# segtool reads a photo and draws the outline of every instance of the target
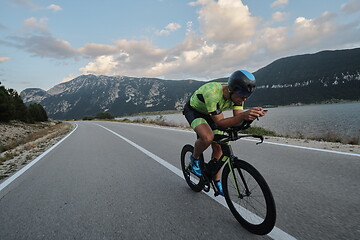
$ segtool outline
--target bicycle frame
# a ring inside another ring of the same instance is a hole
[[[239,198],[241,199],[245,196],[240,193],[239,187],[236,180],[236,176],[234,172],[233,163],[238,159],[233,153],[232,147],[231,145],[231,141],[235,141],[241,138],[246,137],[252,137],[259,138],[262,140],[256,144],[259,144],[263,142],[263,136],[259,135],[248,135],[238,136],[238,132],[230,131],[232,132],[228,132],[229,136],[222,137],[222,135],[218,135],[217,138],[221,138],[223,138],[219,140],[215,140],[214,142],[220,145],[222,150],[222,155],[220,159],[221,162],[226,163],[228,164],[232,177],[233,182],[237,192]],[[241,171],[239,171],[239,174],[243,183],[245,187],[246,193],[245,197],[246,196],[249,196],[251,193],[248,187],[245,179]]]
[[[192,165],[189,155],[194,152],[194,147],[188,143],[181,149],[181,165],[185,180],[191,189],[196,192],[204,191],[209,192],[212,186],[214,190],[214,195],[218,197],[219,193],[215,184],[215,175],[223,166],[221,182],[225,191],[223,195],[231,212],[239,223],[250,232],[260,235],[264,235],[270,232],[275,225],[276,217],[276,206],[270,189],[265,180],[253,165],[235,156],[230,142],[246,137],[253,137],[262,140],[256,144],[263,143],[263,136],[259,135],[239,135],[238,132],[249,127],[252,121],[245,121],[240,126],[224,129],[216,129],[214,132],[214,138],[213,142],[220,145],[222,152],[220,159],[216,160],[212,159],[207,163],[205,163],[203,154],[200,155],[200,167],[203,171],[201,176],[197,176],[192,170]],[[256,198],[250,197],[253,193]],[[256,214],[252,213],[254,208]],[[197,177],[192,177],[191,173]]]

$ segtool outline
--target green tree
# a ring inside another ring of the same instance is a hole
[[[47,121],[48,119],[47,113],[46,112],[43,107],[39,104],[30,104],[28,108],[28,110],[29,116],[32,122]]]
[[[7,122],[13,119],[13,117],[15,109],[14,105],[12,104],[11,97],[7,89],[3,86],[1,86],[1,81],[0,83],[0,121],[5,122]]]
[[[27,108],[23,101],[16,91],[12,89],[9,89],[8,92],[11,98],[11,101],[14,108],[12,119],[17,120],[19,120],[25,122],[29,122],[29,117],[28,113]]]

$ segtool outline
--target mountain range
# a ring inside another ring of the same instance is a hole
[[[82,75],[68,82],[59,84],[47,91],[37,88],[27,88],[19,94],[26,104],[39,103],[45,108],[49,117],[56,119],[68,119],[81,118],[87,115],[94,115],[100,112],[109,112],[116,116],[124,116],[136,113],[166,110],[180,110],[194,91],[205,82],[193,80],[166,80],[155,78],[138,78],[122,76],[108,76]],[[253,73],[257,80],[257,88],[254,94],[246,102],[246,106],[274,106],[294,104],[305,104],[344,100],[349,101],[360,101],[360,48],[346,50],[326,51],[317,53],[287,57],[277,60]],[[227,78],[219,78],[211,81],[227,82]]]

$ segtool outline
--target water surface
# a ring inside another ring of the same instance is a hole
[[[329,134],[333,134],[343,138],[352,138],[360,136],[360,102],[356,102],[352,103],[325,104],[317,105],[293,106],[273,108],[269,108],[267,115],[254,123],[255,126],[259,126],[275,132],[282,135],[295,136],[303,136],[307,137],[322,136]],[[187,126],[188,124],[186,120],[182,114],[162,115],[167,121],[178,125]],[[152,119],[159,117],[159,115],[152,116],[147,116],[131,117],[132,120],[145,117]],[[232,115],[231,111],[224,112],[226,118]]]

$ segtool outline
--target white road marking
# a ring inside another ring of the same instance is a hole
[[[17,172],[2,183],[0,185],[0,192],[11,183],[25,172],[39,161],[46,155],[60,144],[66,139],[77,129],[78,125],[76,124],[75,124],[76,126],[74,130],[72,131],[66,136],[50,148],[40,155],[39,156]]]
[[[182,171],[167,162],[149,151],[128,139],[113,131],[99,124],[95,124],[101,127],[115,135],[131,145],[139,150],[156,161],[157,162],[162,165],[181,178],[184,179],[184,177]],[[273,239],[278,240],[291,240],[296,239],[296,238],[276,227],[274,227],[274,229],[267,235]],[[226,208],[228,208],[228,207],[224,198],[222,197],[214,197],[214,191],[211,189],[209,192],[205,193],[208,196]],[[256,215],[252,213],[253,215],[257,217]]]

